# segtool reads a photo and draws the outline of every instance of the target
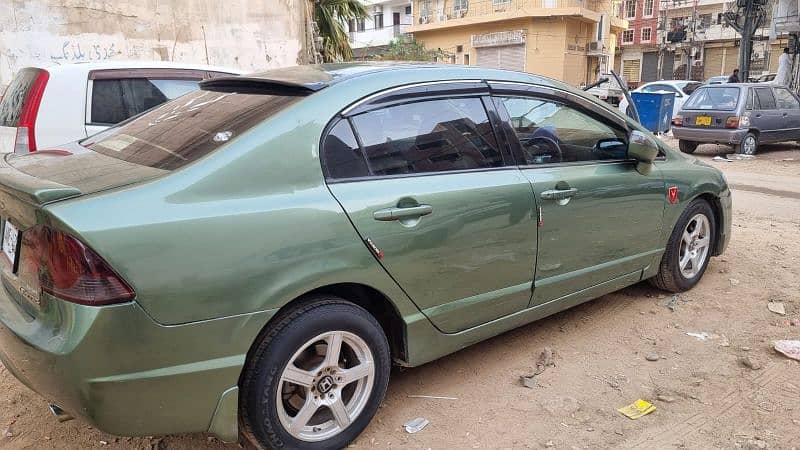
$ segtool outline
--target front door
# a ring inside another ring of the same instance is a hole
[[[323,150],[330,190],[343,207],[360,235],[384,267],[428,318],[443,332],[456,332],[522,310],[529,305],[536,253],[536,223],[530,184],[518,169],[506,161],[484,107],[492,105],[488,98],[470,97],[430,97],[370,110],[352,116],[341,123],[346,133],[352,125],[358,139],[326,139]],[[363,153],[364,165],[353,170],[343,168],[361,160]],[[337,148],[344,150],[341,157],[334,157]],[[394,99],[405,98],[395,92]]]
[[[392,18],[393,16],[393,26],[398,26],[401,24],[400,20],[400,13],[396,12],[394,12]]]
[[[800,102],[797,97],[786,88],[777,86],[774,90],[778,109],[781,113],[785,123],[785,127],[784,140],[800,140]]]
[[[666,197],[664,183],[657,168],[646,177],[635,170],[636,163],[627,159],[627,130],[569,101],[569,95],[557,100],[520,95],[496,97],[498,105],[518,140],[522,171],[532,184],[539,210],[539,249],[534,284],[533,304],[542,304],[609,282],[636,279],[661,251],[660,244],[663,211]]]

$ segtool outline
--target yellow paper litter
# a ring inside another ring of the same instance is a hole
[[[652,412],[656,410],[656,406],[644,400],[640,399],[629,405],[619,408],[618,411],[627,417],[631,419],[637,419]]]

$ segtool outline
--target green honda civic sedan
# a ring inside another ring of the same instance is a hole
[[[671,293],[689,289],[699,282],[712,256],[722,254],[730,237],[732,197],[722,173],[666,146],[611,107],[560,82],[524,73],[456,66],[353,64],[299,67],[204,82],[201,88],[81,142],[22,156],[7,153],[0,162],[0,278],[0,361],[21,381],[43,397],[57,414],[80,417],[105,432],[130,436],[208,431],[226,441],[245,439],[262,448],[341,448],[353,440],[369,424],[385,395],[392,365],[418,366],[492,336],[646,279]]]

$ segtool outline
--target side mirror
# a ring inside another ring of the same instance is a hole
[[[643,175],[649,175],[652,169],[652,165],[659,152],[659,148],[653,137],[647,135],[637,130],[631,131],[628,148],[628,157],[637,160],[637,171]]]

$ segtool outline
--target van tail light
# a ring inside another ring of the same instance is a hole
[[[675,126],[683,126],[683,124],[684,120],[682,116],[678,115],[677,115],[673,118],[672,123],[672,125]]]
[[[45,70],[40,70],[36,79],[31,86],[24,101],[18,122],[17,134],[14,149],[14,153],[23,154],[36,151],[35,130],[35,125],[45,88],[49,79],[49,73]]]
[[[18,270],[20,281],[36,293],[44,292],[66,301],[79,304],[93,306],[113,304],[131,301],[135,296],[135,292],[104,260],[91,249],[71,235],[44,225],[38,225],[23,232]]]
[[[749,117],[745,116],[731,116],[726,119],[725,128],[729,128],[734,129],[742,127],[750,127],[750,122]]]

